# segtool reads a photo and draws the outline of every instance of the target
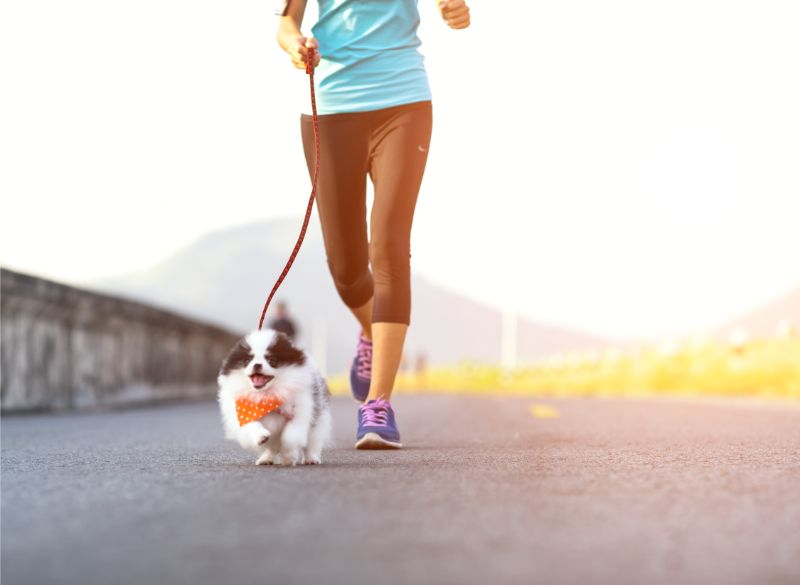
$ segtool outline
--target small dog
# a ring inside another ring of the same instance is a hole
[[[256,465],[280,464],[292,466],[299,463],[320,464],[322,448],[329,443],[332,425],[329,388],[310,355],[293,345],[288,336],[273,329],[254,330],[238,341],[223,361],[218,377],[218,397],[226,438],[238,441],[243,448],[260,453]]]

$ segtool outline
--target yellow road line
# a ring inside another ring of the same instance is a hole
[[[530,412],[534,418],[543,419],[552,419],[559,418],[560,415],[558,410],[551,406],[543,404],[532,404],[529,408]]]

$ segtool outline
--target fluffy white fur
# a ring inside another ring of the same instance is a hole
[[[292,345],[294,349],[303,353],[305,363],[273,366],[269,363],[270,347],[282,333],[269,329],[252,331],[241,340],[252,350],[252,358],[247,363],[237,360],[238,366],[224,374],[224,362],[218,378],[218,397],[226,438],[236,440],[243,448],[259,453],[256,465],[280,464],[290,466],[298,464],[320,464],[323,448],[330,442],[332,422],[329,405],[329,392],[325,381],[310,355]],[[254,396],[274,394],[284,400],[281,408],[243,426],[239,425],[235,401],[237,397],[248,395]],[[260,363],[262,374],[274,376],[265,386],[256,389],[250,376],[257,370]],[[289,342],[285,335],[283,343]]]

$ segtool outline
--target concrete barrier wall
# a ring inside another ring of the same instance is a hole
[[[216,391],[215,379],[222,360],[239,336],[221,328],[201,323],[142,303],[80,289],[6,269],[0,269],[0,402],[3,412],[34,410],[59,410],[104,407],[167,399],[213,397]]]

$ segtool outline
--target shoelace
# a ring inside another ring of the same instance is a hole
[[[387,401],[383,400],[375,400],[377,401],[362,406],[360,410],[362,421],[362,425],[367,426],[383,426],[387,425],[388,417],[388,409],[389,405]]]
[[[364,338],[360,338],[357,348],[357,375],[362,378],[371,378],[372,345],[372,343]]]

